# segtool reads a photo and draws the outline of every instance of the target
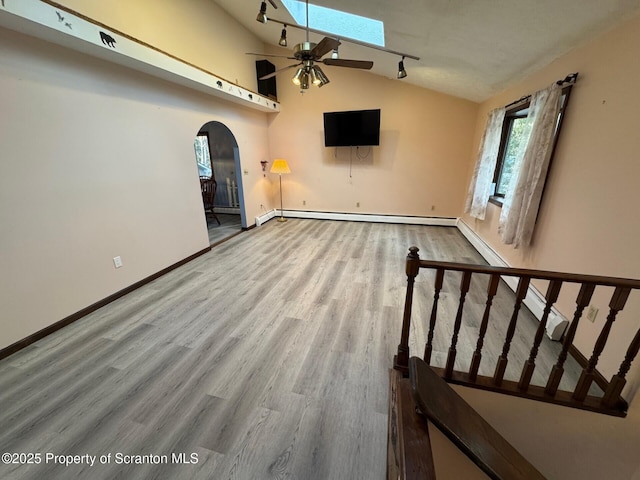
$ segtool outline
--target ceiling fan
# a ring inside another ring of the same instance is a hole
[[[293,50],[293,56],[269,55],[250,53],[252,55],[286,58],[299,61],[298,62],[270,73],[259,78],[259,80],[265,80],[271,78],[284,71],[297,67],[297,70],[292,80],[294,84],[298,85],[303,89],[308,89],[310,83],[321,87],[329,82],[328,78],[317,64],[319,62],[325,65],[370,70],[373,66],[373,61],[368,61],[332,58],[321,58],[329,52],[336,51],[341,44],[339,40],[329,37],[325,37],[317,44],[309,41],[309,20],[308,9],[309,5],[308,0],[306,0],[306,41],[295,46]]]

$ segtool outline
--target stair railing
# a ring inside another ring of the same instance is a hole
[[[444,379],[450,382],[522,397],[619,416],[625,416],[628,404],[621,396],[629,369],[640,348],[640,328],[631,341],[618,372],[602,386],[605,394],[601,397],[588,395],[592,384],[600,376],[596,369],[599,358],[604,349],[612,327],[619,313],[623,309],[632,290],[640,289],[640,280],[524,269],[488,266],[426,260],[419,259],[418,247],[410,247],[406,262],[407,286],[400,343],[394,361],[394,367],[407,375],[409,360],[409,340],[415,280],[421,268],[435,270],[434,293],[423,360],[430,365],[440,296],[446,272],[450,271],[461,272],[460,294],[445,368],[434,368]],[[609,313],[596,342],[591,357],[586,361],[575,389],[571,392],[559,389],[567,357],[572,351],[573,341],[581,318],[585,309],[590,303],[595,290],[598,286],[614,287],[613,294],[609,303]],[[544,387],[530,384],[536,365],[536,360],[550,314],[564,284],[580,284],[575,312],[562,341],[561,350]],[[504,378],[509,359],[509,353],[515,332],[520,310],[532,280],[544,280],[549,281],[545,296],[545,306],[534,337],[528,359],[524,362],[519,382],[509,381]],[[489,324],[492,304],[502,276],[518,278],[512,314],[505,335],[504,343],[492,377],[478,375],[485,337]],[[478,333],[478,337],[468,372],[456,371],[454,367],[465,302],[473,274],[484,274],[489,276],[486,302]]]

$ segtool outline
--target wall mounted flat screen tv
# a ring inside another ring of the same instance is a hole
[[[375,109],[371,110],[350,111],[334,112],[324,112],[324,125],[325,147],[351,146],[375,146],[379,145],[380,128],[380,109]]]

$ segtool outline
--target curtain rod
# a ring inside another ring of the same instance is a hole
[[[561,86],[566,83],[573,84],[577,81],[577,79],[579,72],[574,72],[576,73],[569,74],[563,79],[556,81],[555,83]],[[507,108],[520,103],[528,101],[531,97],[531,95],[527,95],[504,106]]]

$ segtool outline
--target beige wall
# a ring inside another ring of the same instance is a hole
[[[546,68],[514,87],[482,104],[475,133],[476,149],[488,111],[541,88],[571,72],[581,72],[574,88],[541,208],[532,248],[516,250],[502,244],[496,232],[500,209],[490,203],[487,219],[483,222],[464,215],[464,220],[511,265],[563,271],[640,278],[640,255],[637,248],[640,230],[636,208],[640,203],[640,175],[638,121],[640,110],[640,64],[637,60],[637,52],[640,47],[640,16],[622,26],[556,60]],[[599,363],[599,370],[608,377],[616,373],[631,338],[636,332],[640,315],[640,296],[637,291],[614,326],[610,342]],[[584,320],[575,344],[588,357],[607,315],[610,292],[602,292],[591,302],[601,309],[594,325]],[[640,384],[640,361],[636,361],[626,395],[631,398]],[[560,305],[565,315],[571,318],[575,305],[575,288],[574,295],[562,297]],[[473,167],[469,164],[468,178]]]
[[[286,75],[278,78],[282,114],[263,114],[219,100],[105,62],[8,31],[3,31],[0,87],[13,93],[3,116],[2,146],[11,161],[2,163],[2,193],[3,251],[2,299],[7,308],[2,320],[1,349],[207,246],[192,141],[201,125],[214,119],[229,126],[239,144],[247,221],[279,204],[277,177],[260,171],[260,160],[287,157],[294,173],[285,178],[285,207],[314,210],[415,215],[458,216],[478,104],[357,71],[326,67],[333,83],[300,95]],[[230,79],[238,79],[244,87],[255,88],[255,58],[244,55],[245,51],[260,51],[263,45],[211,1],[199,0],[179,8],[175,2],[82,2],[63,0],[65,6]],[[347,149],[323,148],[322,112],[364,108],[382,108],[381,146],[359,151],[363,158]],[[111,258],[120,254],[126,267],[114,270]],[[37,208],[44,196],[48,208]]]
[[[270,118],[269,134],[272,158],[286,158],[293,172],[283,178],[284,208],[302,210],[457,217],[461,214],[461,199],[466,188],[466,175],[476,118],[477,104],[357,70],[325,66],[324,71],[332,82],[319,89],[313,86],[302,94],[290,81],[294,71],[283,73],[277,76],[278,99],[282,102],[281,113]],[[353,147],[324,148],[323,112],[368,109],[381,108],[380,147]],[[277,67],[285,66],[289,60],[277,63]],[[272,52],[282,54],[280,48]]]
[[[282,114],[262,114],[14,33],[0,30],[0,89],[3,93],[3,111],[0,117],[0,306],[0,349],[207,246],[207,240],[192,142],[201,125],[215,119],[232,129],[239,144],[248,219],[277,204],[277,184],[274,175],[261,176],[259,160],[283,157],[289,159],[293,173],[285,178],[285,207],[314,210],[453,216],[460,216],[474,151],[488,110],[538,89],[571,71],[581,71],[544,201],[534,247],[522,253],[503,246],[496,235],[496,208],[491,205],[487,222],[466,221],[511,264],[571,271],[639,277],[640,257],[634,247],[640,230],[633,208],[638,205],[639,151],[636,116],[640,109],[640,67],[635,56],[640,44],[640,20],[635,20],[570,54],[482,106],[365,73],[326,67],[332,84],[300,95],[286,74],[278,77]],[[638,471],[637,453],[640,402],[634,402],[628,419],[615,419],[479,392],[464,396],[550,478],[605,478],[608,471],[620,473],[624,479]],[[228,78],[255,89],[253,61],[239,54],[263,47],[210,1],[176,2],[147,0],[127,3],[127,14],[102,2],[62,0],[64,4]],[[322,112],[364,108],[382,108],[381,144],[362,160],[355,155],[349,177],[349,151],[322,147]],[[624,320],[640,318],[637,299],[614,331],[614,350],[603,357],[603,371],[612,373],[634,328],[622,326]],[[587,353],[595,335],[593,327],[578,338]],[[115,271],[111,258],[121,254],[125,267]],[[637,367],[631,375],[632,393],[640,382]],[[597,328],[605,317],[606,300],[601,300]],[[194,44],[210,45],[216,41],[224,47],[195,49]],[[229,44],[217,37],[231,29]],[[175,21],[178,7],[186,20]]]
[[[98,1],[76,0],[57,0],[61,5],[151,45],[190,63],[194,64],[230,81],[252,90],[257,90],[254,59],[245,55],[245,52],[263,52],[263,43],[231,17],[214,2],[210,0],[192,0],[186,1],[164,0],[104,0]]]
[[[0,348],[5,347],[208,246],[208,241],[193,147],[194,138],[203,123],[216,119],[229,127],[236,137],[247,174],[243,175],[248,219],[260,213],[260,205],[268,202],[258,160],[268,157],[267,115],[232,104],[108,63],[7,30],[0,30],[0,90],[3,94],[0,134],[2,157],[0,164],[0,306]],[[121,256],[125,267],[116,270],[111,260],[116,255]]]

